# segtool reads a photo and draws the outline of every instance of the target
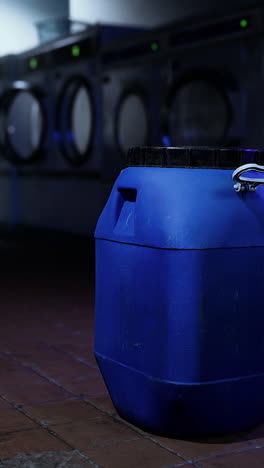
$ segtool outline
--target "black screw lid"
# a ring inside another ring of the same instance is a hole
[[[264,152],[256,149],[229,148],[221,147],[210,147],[188,146],[182,147],[134,147],[130,148],[123,163],[123,167],[137,166],[154,167],[172,167],[195,168],[207,168],[234,169],[243,164],[254,163],[264,165]]]

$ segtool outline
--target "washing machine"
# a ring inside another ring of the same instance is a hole
[[[16,55],[8,55],[0,57],[0,170],[6,169],[10,169],[11,166],[8,162],[4,156],[5,151],[4,138],[4,116],[2,111],[4,106],[5,99],[8,94],[14,78],[15,77],[16,63]]]
[[[257,113],[256,86],[260,86],[260,75],[257,69],[258,65],[259,41],[263,31],[262,19],[264,14],[261,9],[251,9],[206,21],[202,21],[190,24],[181,30],[172,25],[162,33],[164,44],[164,58],[163,69],[166,76],[166,84],[161,113],[161,122],[164,145],[169,146],[191,145],[206,146],[237,146],[258,148],[263,140],[263,132],[257,131],[256,122],[263,113],[260,107]]]
[[[102,150],[102,107],[99,51],[103,44],[111,40],[137,33],[138,28],[118,27],[98,24],[90,27],[87,31],[47,43],[20,56],[18,72],[13,88],[6,106],[6,114],[9,118],[5,133],[8,145],[5,156],[17,166],[18,174],[17,188],[19,203],[18,224],[92,234],[99,215],[108,197],[112,185],[101,179],[103,163]]]
[[[262,103],[258,96],[263,86],[259,71],[264,55],[260,45],[260,38],[263,33],[263,12],[261,8],[253,8],[214,18],[196,18],[172,23],[141,34],[137,38],[124,41],[120,44],[112,44],[105,48],[102,53],[103,73],[104,137],[105,172],[116,176],[120,167],[120,162],[130,146],[146,146],[150,145],[167,146],[195,145],[202,146],[227,146],[258,147],[263,146],[264,132],[260,131],[262,111]],[[113,115],[114,119],[109,119],[109,115]]]
[[[57,151],[59,155],[61,170],[83,173],[87,171],[89,175],[101,174],[105,163],[102,148],[103,141],[102,122],[103,115],[102,100],[102,72],[101,51],[106,45],[116,41],[120,44],[125,38],[137,36],[142,30],[141,28],[98,24],[89,28],[89,35],[85,33],[78,38],[72,37],[67,45],[54,48],[51,52],[51,65],[53,72],[53,97],[56,104],[56,124],[55,137],[57,144]]]
[[[7,226],[8,230],[16,221],[16,210],[17,206],[16,187],[16,171],[14,167],[5,157],[5,150],[6,150],[4,138],[4,129],[5,123],[3,109],[7,94],[8,95],[14,79],[16,72],[17,59],[15,55],[7,55],[0,58],[0,183],[1,187],[0,206],[0,232],[2,233]]]
[[[48,55],[43,48],[39,47],[17,56],[15,75],[11,84],[2,101],[1,114],[3,124],[1,141],[3,142],[5,158],[22,173],[37,167],[44,169],[51,166],[52,140],[52,109],[50,95],[50,85],[48,65]]]
[[[34,176],[53,168],[53,117],[48,62],[48,52],[45,48],[40,46],[17,56],[15,73],[7,91],[1,102],[0,112],[2,123],[1,140],[4,157],[12,169],[12,214],[12,226],[27,225],[27,213],[34,218],[34,212],[42,208],[38,202],[38,191],[33,192],[30,188],[34,186]],[[24,195],[30,189],[30,199],[26,199],[27,209],[26,211]]]
[[[162,103],[163,89],[165,82],[162,73],[162,57],[160,52],[161,46],[159,35],[154,32],[147,33],[143,32],[136,38],[128,39],[121,44],[114,43],[103,49],[102,54],[103,115],[104,169],[105,177],[114,179],[118,174],[122,166],[122,160],[131,146],[162,146],[162,140],[160,117],[160,110]]]

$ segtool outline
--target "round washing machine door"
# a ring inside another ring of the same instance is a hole
[[[94,126],[95,112],[92,94],[92,89],[88,82],[84,79],[79,77],[75,77],[65,84],[58,101],[57,110],[57,134],[62,153],[65,159],[72,165],[79,165],[85,163],[89,158],[91,153],[94,134]]]
[[[231,104],[223,87],[216,81],[205,76],[195,76],[195,74],[172,85],[168,96],[164,114],[165,116],[165,127],[171,146],[187,145],[194,146],[201,146],[220,145],[224,144],[229,129],[232,116]]]
[[[42,94],[37,90],[25,87],[23,89],[14,87],[6,95],[3,100],[0,111],[1,119],[1,145],[3,150],[3,154],[11,161],[18,164],[32,163],[38,159],[43,155],[42,147],[46,128],[46,122],[44,110],[41,101]]]
[[[122,154],[126,154],[129,148],[133,146],[145,146],[149,144],[150,138],[150,119],[148,113],[147,100],[143,92],[143,91],[131,88],[123,92],[117,106],[115,116],[115,135],[117,147],[118,147]]]

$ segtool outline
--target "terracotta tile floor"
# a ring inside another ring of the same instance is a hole
[[[261,468],[264,464],[264,423],[250,431],[219,437],[182,440],[165,438],[146,433],[119,418],[113,406],[93,356],[94,299],[93,250],[88,241],[86,248],[83,240],[75,239],[73,244],[58,248],[50,244],[47,249],[40,240],[32,245],[24,239],[17,244],[0,243],[0,416],[0,466],[21,467],[56,467],[60,466],[79,467],[129,468],[140,467],[163,468],[186,466],[206,468],[220,467],[229,468]],[[77,242],[78,248],[72,248]]]

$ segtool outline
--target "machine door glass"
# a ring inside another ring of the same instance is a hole
[[[71,126],[73,135],[73,139],[78,153],[82,156],[86,153],[91,139],[92,133],[92,104],[90,94],[88,90],[82,84],[76,92],[73,102],[72,108],[71,119]]]
[[[120,102],[117,113],[116,120],[116,132],[117,144],[124,155],[131,146],[144,146],[148,144],[149,136],[149,120],[146,105],[143,97],[135,93],[131,92],[125,95],[124,95]]]
[[[32,161],[40,148],[44,131],[44,118],[43,111],[38,98],[28,91],[20,91],[14,95],[7,110],[5,122],[6,126],[7,138],[12,152],[18,161]]]
[[[94,107],[91,86],[82,78],[74,77],[64,87],[58,102],[57,123],[60,144],[63,156],[71,165],[85,163],[89,158],[91,152],[94,132]]]
[[[214,145],[223,144],[229,126],[230,118],[230,105],[226,96],[219,88],[212,83],[203,79],[198,79],[188,82],[178,88],[174,92],[169,105],[168,118],[168,127],[169,135],[172,146],[185,145]]]

